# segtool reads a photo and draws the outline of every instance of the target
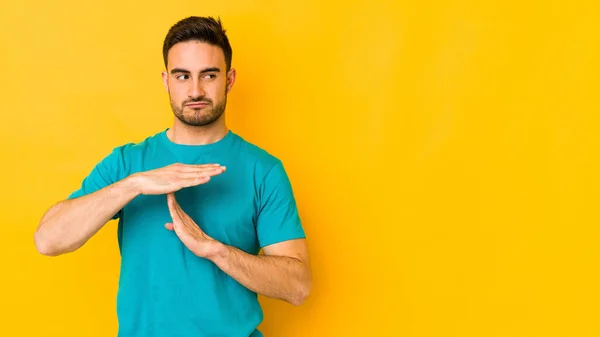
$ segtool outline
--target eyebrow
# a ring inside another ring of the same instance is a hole
[[[180,73],[190,74],[191,72],[188,70],[181,68],[175,68],[170,71],[171,74]],[[217,67],[212,67],[210,68],[206,68],[200,71],[200,74],[203,74],[209,72],[220,72],[220,69]]]

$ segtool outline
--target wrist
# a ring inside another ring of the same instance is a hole
[[[210,255],[206,257],[211,261],[216,264],[219,264],[226,260],[230,253],[229,248],[228,246],[220,242],[215,240],[211,244]]]
[[[125,189],[136,196],[142,194],[141,187],[138,181],[139,181],[137,175],[133,174],[123,179],[122,183],[124,188]]]

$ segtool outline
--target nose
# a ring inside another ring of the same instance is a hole
[[[196,79],[197,80],[192,81],[192,85],[190,95],[190,97],[200,97],[204,96],[204,90],[203,90],[201,81]]]

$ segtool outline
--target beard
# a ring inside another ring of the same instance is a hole
[[[227,101],[227,94],[223,99],[223,100],[214,105],[212,100],[204,97],[200,97],[184,101],[181,105],[177,105],[171,98],[170,102],[174,115],[183,123],[190,126],[205,126],[210,124],[219,119],[225,110]],[[184,105],[192,102],[205,102],[209,104],[202,108],[193,108],[187,107]]]

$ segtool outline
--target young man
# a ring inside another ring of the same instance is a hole
[[[225,122],[226,97],[235,82],[236,72],[231,66],[232,50],[220,20],[201,17],[189,17],[175,24],[168,32],[162,48],[166,69],[162,75],[175,117],[172,126],[136,144],[130,143],[117,147],[95,166],[79,188],[66,199],[52,206],[44,215],[34,236],[36,246],[41,254],[54,256],[74,251],[83,245],[110,219],[119,219],[118,242],[121,255],[121,269],[117,299],[119,337],[136,337],[263,336],[257,328],[263,317],[256,293],[299,305],[307,298],[311,287],[311,275],[305,238],[291,186],[281,161],[229,130]]]

